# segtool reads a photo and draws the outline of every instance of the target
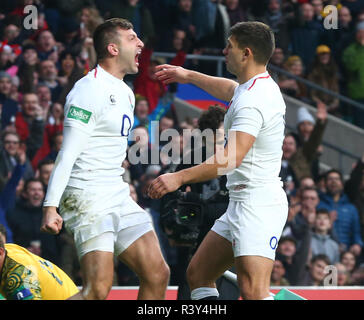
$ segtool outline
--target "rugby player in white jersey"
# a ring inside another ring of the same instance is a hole
[[[284,119],[286,107],[279,88],[269,75],[266,68],[275,46],[273,33],[267,25],[257,22],[241,22],[232,27],[223,53],[226,58],[227,69],[237,77],[238,84],[232,80],[210,76],[170,65],[161,65],[157,74],[158,78],[167,84],[172,82],[191,83],[205,90],[219,99],[230,102],[224,121],[224,126],[227,142],[223,151],[224,160],[216,154],[201,164],[185,170],[159,176],[150,184],[149,195],[153,198],[159,198],[183,185],[209,180],[227,172],[227,186],[229,190],[230,202],[226,213],[218,219],[201,244],[191,261],[187,271],[187,278],[190,286],[192,299],[216,299],[219,295],[214,281],[235,264],[241,294],[244,299],[272,299],[269,290],[271,273],[277,245],[287,218],[288,210],[287,200],[279,175],[281,163],[285,123]]]
[[[51,175],[43,210],[42,231],[56,234],[60,231],[64,221],[66,230],[73,234],[80,262],[83,281],[83,290],[72,299],[106,299],[112,285],[114,270],[113,256],[114,254],[137,274],[140,281],[138,299],[164,299],[169,277],[169,268],[163,258],[150,216],[131,199],[129,185],[122,180],[124,170],[121,165],[126,156],[128,135],[132,127],[135,98],[131,89],[123,81],[125,74],[134,74],[138,72],[138,58],[144,45],[134,32],[132,24],[126,20],[116,18],[108,20],[96,28],[94,35],[94,44],[98,59],[98,66],[77,82],[67,97],[65,107],[64,140]],[[58,206],[60,215],[55,211]]]

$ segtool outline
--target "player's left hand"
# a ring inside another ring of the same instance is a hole
[[[181,185],[182,184],[178,174],[174,173],[169,173],[162,175],[153,180],[149,186],[148,190],[148,194],[150,198],[155,199],[159,199],[165,195],[165,194],[176,191]]]

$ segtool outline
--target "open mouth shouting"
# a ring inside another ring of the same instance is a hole
[[[141,53],[141,50],[139,50],[135,56],[135,62],[136,66],[139,66],[139,57]]]

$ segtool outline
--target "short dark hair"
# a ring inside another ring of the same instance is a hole
[[[4,144],[5,138],[6,136],[11,135],[16,136],[18,139],[20,143],[20,139],[21,141],[19,134],[16,132],[8,131],[6,131],[2,133],[1,139]]]
[[[316,216],[320,215],[319,214],[323,215],[327,215],[330,219],[330,213],[327,209],[323,208],[319,208],[321,209],[317,209],[316,212]]]
[[[117,37],[116,37],[118,29],[128,30],[133,28],[132,23],[125,19],[119,18],[113,18],[107,20],[103,23],[98,26],[95,31],[93,36],[93,40],[94,46],[97,56],[98,61],[105,59],[108,55],[107,45],[114,41],[117,41]]]
[[[39,182],[43,187],[43,185],[42,181],[38,178],[33,178],[35,177],[31,178],[30,178],[25,181],[23,191],[27,192],[27,189],[30,183],[37,182]]]
[[[221,124],[224,120],[224,118],[226,111],[224,108],[218,105],[212,105],[214,106],[209,106],[208,110],[207,110],[203,112],[198,120],[198,125],[200,130],[203,131],[207,129],[217,130],[220,126]]]
[[[258,64],[262,64],[266,65],[271,57],[274,51],[275,47],[275,41],[274,34],[270,27],[262,22],[254,21],[250,21],[248,22],[239,22],[232,26],[230,30],[230,34],[237,42],[240,49],[243,49],[247,47],[251,49],[254,55],[254,59]]]
[[[307,186],[309,187],[304,187],[301,192],[302,196],[304,192],[309,191],[314,191],[318,194],[316,195],[319,195],[318,192],[317,188],[314,186]]]
[[[325,183],[327,180],[329,175],[333,173],[335,173],[339,175],[341,182],[343,182],[343,176],[340,170],[336,169],[332,169],[328,171],[325,174]]]
[[[5,244],[0,236],[0,248],[6,249],[5,248]]]
[[[42,160],[38,163],[37,169],[38,168],[40,170],[42,166],[52,164],[56,163],[55,162],[55,161],[51,159],[44,159]]]
[[[311,264],[312,264],[318,261],[323,261],[328,265],[332,264],[331,263],[331,262],[328,256],[324,254],[320,254],[313,256],[311,260]]]
[[[280,245],[285,242],[288,241],[292,243],[296,246],[297,244],[297,240],[292,236],[288,235],[286,236],[282,236],[279,241],[279,245]]]

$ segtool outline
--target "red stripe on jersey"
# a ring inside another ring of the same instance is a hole
[[[94,77],[96,78],[97,74],[97,66],[95,69]]]
[[[259,77],[255,79],[253,83],[248,89],[249,90],[253,87],[256,81],[256,80],[261,79],[266,79],[270,77],[270,75],[269,75],[265,77]]]

